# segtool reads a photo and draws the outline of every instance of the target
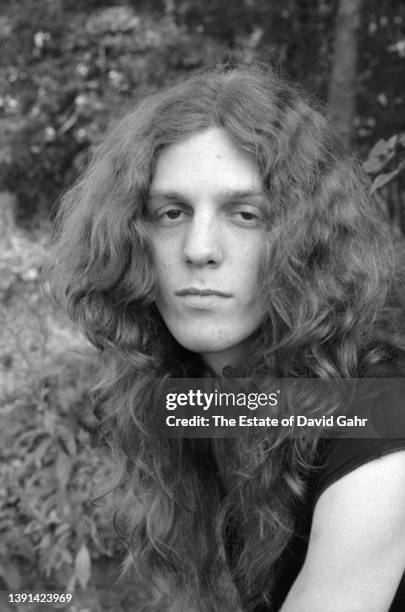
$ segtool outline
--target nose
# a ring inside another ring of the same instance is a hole
[[[208,214],[194,214],[187,227],[187,230],[184,236],[183,253],[184,260],[187,265],[199,267],[205,266],[216,267],[222,262],[224,245],[221,239],[218,223],[214,216]]]

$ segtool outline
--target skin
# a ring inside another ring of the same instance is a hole
[[[326,489],[316,504],[305,563],[280,612],[388,612],[405,567],[405,451],[399,451],[370,462],[354,470]]]
[[[252,335],[263,321],[263,303],[260,295],[258,279],[260,262],[263,250],[265,209],[268,204],[263,189],[261,176],[255,162],[238,149],[222,129],[213,128],[196,134],[163,149],[158,157],[147,206],[158,286],[157,307],[170,332],[182,346],[191,351],[199,353],[210,367],[219,373],[227,365],[235,366],[242,360]],[[212,292],[220,292],[225,295],[217,295]]]

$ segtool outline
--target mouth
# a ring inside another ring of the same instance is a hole
[[[217,296],[225,298],[231,298],[232,296],[231,294],[216,290],[212,289],[200,289],[192,287],[177,291],[174,293],[178,296]]]

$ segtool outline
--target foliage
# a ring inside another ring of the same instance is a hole
[[[98,507],[91,509],[91,501],[110,476],[108,464],[92,446],[92,431],[94,424],[85,394],[86,381],[89,377],[89,366],[81,361],[75,362],[55,363],[53,372],[49,367],[47,374],[32,387],[16,394],[3,403],[0,459],[0,575],[7,589],[27,588],[24,583],[27,564],[36,569],[39,575],[62,588],[74,589],[76,585],[86,589],[91,578],[91,561],[105,555],[112,556],[115,549],[110,517]]]
[[[18,38],[8,38],[3,56],[0,79],[7,94],[0,99],[0,132],[6,145],[3,149],[0,167],[0,180],[7,189],[17,195],[19,204],[18,215],[20,221],[30,217],[42,210],[47,215],[50,204],[85,162],[89,148],[95,145],[118,109],[131,106],[139,95],[159,86],[183,71],[221,57],[221,45],[203,46],[201,38],[190,37],[185,30],[164,16],[155,19],[147,15],[139,15],[127,6],[110,7],[87,14],[72,11],[67,19],[62,10],[43,10],[40,24],[34,7],[25,2],[26,12],[18,11],[3,29],[18,34]]]
[[[370,193],[373,193],[387,184],[405,170],[405,134],[395,135],[387,140],[382,139],[378,141],[370,151],[367,159],[363,165],[364,170],[374,178]]]
[[[39,214],[47,219],[52,204],[86,162],[88,153],[99,140],[107,125],[145,93],[175,79],[192,69],[227,58],[231,53],[250,62],[254,58],[269,61],[323,97],[327,89],[336,5],[336,0],[323,0],[317,3],[274,0],[270,3],[265,0],[229,0],[221,4],[210,0],[126,0],[86,0],[80,4],[67,0],[18,1],[5,3],[0,20],[0,40],[2,44],[0,63],[0,82],[3,94],[0,98],[0,135],[3,143],[0,158],[0,184],[18,196],[18,218],[20,222],[39,223]],[[354,125],[357,142],[363,153],[369,149],[376,136],[397,132],[401,123],[398,109],[403,103],[400,80],[403,45],[404,9],[396,2],[382,4],[371,0],[363,16],[359,84],[359,114]]]
[[[88,601],[79,610],[97,611],[123,608],[118,605],[111,604],[112,586],[118,574],[118,565],[122,550],[112,526],[113,500],[107,495],[94,506],[93,501],[104,490],[112,475],[112,468],[105,449],[96,446],[96,423],[87,394],[94,366],[86,355],[86,346],[60,316],[56,317],[41,290],[39,269],[45,252],[45,244],[31,242],[22,231],[8,227],[9,247],[0,253],[0,419],[0,610],[9,610],[3,595],[6,590],[73,590],[77,601]],[[111,565],[108,593],[103,592],[107,560]],[[76,347],[74,352],[67,350],[67,346]],[[120,595],[128,597],[129,588]],[[104,573],[100,586],[99,573]],[[101,604],[109,600],[106,608]]]
[[[3,419],[7,425],[3,433],[2,448],[0,528],[2,532],[0,551],[1,558],[22,557],[31,562],[37,561],[39,571],[49,578],[53,572],[66,568],[70,570],[81,562],[81,575],[75,575],[83,587],[87,586],[84,579],[90,569],[89,557],[86,568],[83,559],[91,546],[93,555],[111,554],[111,543],[106,533],[100,538],[95,524],[102,519],[97,513],[90,515],[88,505],[95,493],[95,477],[102,468],[101,461],[96,452],[90,450],[90,435],[75,415],[81,391],[76,375],[73,379],[65,373],[65,384],[49,378],[43,381],[34,398],[19,397],[7,405],[7,412]],[[11,561],[3,562],[3,569],[18,582],[18,566]],[[9,588],[19,588],[21,584],[8,584]]]
[[[370,151],[366,160],[363,164],[363,168],[372,180],[371,193],[383,199],[387,204],[389,216],[395,232],[399,230],[405,235],[405,208],[403,196],[403,180],[405,172],[405,133],[401,133],[392,135],[388,140],[381,139],[376,143]]]

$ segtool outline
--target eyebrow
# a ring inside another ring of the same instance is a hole
[[[221,202],[236,199],[240,200],[258,197],[265,197],[266,195],[264,191],[248,190],[237,190],[229,188],[224,188],[217,193],[216,200]],[[177,200],[175,201],[182,200],[189,203],[190,199],[186,194],[173,190],[151,190],[149,193],[148,199],[156,199]]]

